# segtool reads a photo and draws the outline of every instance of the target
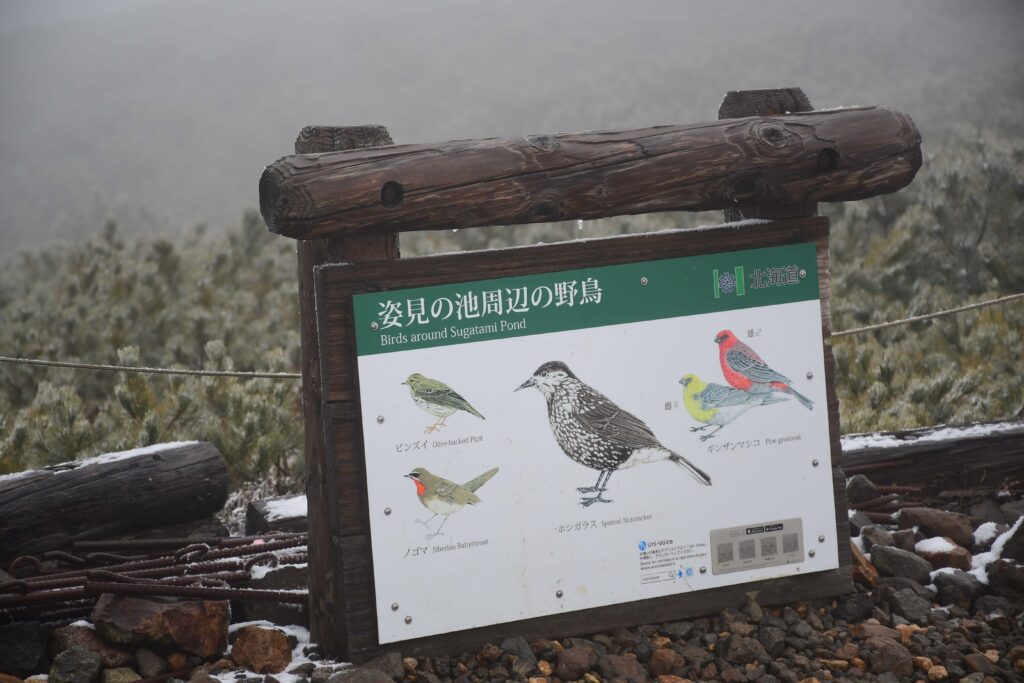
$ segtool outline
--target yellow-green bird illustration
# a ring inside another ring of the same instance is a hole
[[[431,473],[423,467],[417,467],[405,476],[414,482],[419,500],[423,506],[434,514],[426,520],[415,520],[429,528],[430,522],[438,515],[443,515],[444,519],[436,532],[428,534],[428,539],[441,534],[441,530],[450,515],[468,505],[476,505],[481,499],[474,493],[498,472],[498,468],[494,468],[461,485]]]
[[[749,392],[714,383],[706,383],[694,374],[687,374],[678,381],[684,386],[684,405],[691,416],[696,420],[705,424],[699,427],[691,427],[691,431],[701,431],[710,426],[716,426],[715,431],[701,436],[701,442],[711,438],[722,428],[751,408],[787,400],[787,398],[774,394],[769,387],[757,388]]]
[[[418,373],[414,373],[401,383],[408,386],[412,397],[417,406],[439,419],[425,429],[425,433],[431,433],[445,426],[445,420],[459,409],[481,418],[486,419],[466,399],[447,385],[440,381],[426,377]]]

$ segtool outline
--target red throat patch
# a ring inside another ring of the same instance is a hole
[[[420,480],[414,479],[414,483],[415,483],[418,496],[423,496],[425,492],[425,486]]]

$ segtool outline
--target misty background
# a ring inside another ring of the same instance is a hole
[[[451,1],[301,2],[178,0],[1,0],[0,9],[0,252],[95,234],[109,218],[117,221],[122,231],[173,234],[202,222],[214,231],[236,223],[245,208],[258,206],[257,183],[262,167],[290,151],[297,131],[307,124],[384,124],[397,142],[428,142],[452,139],[688,123],[714,119],[726,90],[802,86],[815,107],[884,103],[910,113],[921,130],[927,147],[954,127],[997,128],[1019,136],[1024,126],[1024,4],[1012,0],[820,2],[800,0],[700,3],[660,0],[644,2],[520,0],[514,3]]]

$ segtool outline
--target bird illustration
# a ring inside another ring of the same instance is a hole
[[[550,361],[540,366],[516,391],[529,387],[537,388],[547,401],[549,423],[556,441],[567,456],[581,465],[600,471],[595,486],[577,488],[581,494],[593,493],[597,495],[581,498],[580,504],[585,507],[598,503],[611,503],[602,494],[606,491],[610,477],[615,471],[646,463],[668,460],[683,468],[701,484],[711,485],[710,477],[690,461],[662,445],[643,421],[622,409],[605,396],[576,377],[562,361]]]
[[[415,483],[417,495],[422,505],[433,514],[429,519],[416,521],[428,527],[430,523],[437,515],[443,515],[444,519],[436,532],[428,533],[428,539],[441,535],[441,530],[447,521],[448,517],[468,504],[475,505],[482,500],[474,493],[498,472],[498,468],[494,468],[461,485],[431,473],[423,467],[417,467],[405,476]]]
[[[408,385],[412,397],[417,406],[439,419],[425,429],[425,433],[431,433],[445,426],[445,420],[459,409],[481,418],[486,419],[466,399],[447,385],[440,381],[428,378],[418,373],[413,373],[401,384]]]
[[[683,394],[685,407],[693,418],[705,425],[689,428],[693,432],[701,431],[711,426],[717,427],[714,431],[700,436],[701,442],[711,438],[722,428],[751,408],[789,400],[785,397],[779,396],[767,388],[755,388],[748,392],[715,383],[706,383],[694,374],[687,374],[678,381],[684,388]]]
[[[790,380],[767,365],[759,355],[747,345],[739,340],[730,330],[723,330],[716,335],[715,341],[719,346],[720,363],[725,378],[731,386],[744,391],[751,391],[755,386],[769,387],[774,390],[793,395],[807,410],[813,410],[813,402],[807,397],[793,389]]]

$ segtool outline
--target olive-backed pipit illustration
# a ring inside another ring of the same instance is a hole
[[[725,379],[735,388],[745,391],[750,391],[756,387],[769,388],[794,396],[807,410],[813,410],[813,402],[807,397],[793,389],[790,380],[767,365],[753,349],[740,340],[729,330],[722,330],[715,338],[715,343],[719,344],[720,363]]]
[[[705,425],[689,429],[694,432],[701,431],[711,426],[717,427],[713,432],[700,435],[701,442],[711,438],[720,430],[751,408],[789,400],[776,394],[770,388],[755,388],[748,392],[715,383],[706,383],[694,374],[688,374],[679,380],[683,387],[684,404],[691,417]]]
[[[581,498],[580,504],[585,507],[598,503],[613,502],[603,496],[613,472],[640,464],[668,460],[687,471],[695,480],[704,485],[711,485],[710,477],[687,459],[663,446],[644,422],[622,409],[601,393],[579,380],[562,361],[550,361],[540,366],[516,391],[529,387],[536,387],[546,399],[550,426],[557,443],[568,457],[580,464],[600,472],[598,479],[594,486],[577,488],[580,493],[594,493],[594,496]]]
[[[416,486],[417,495],[422,505],[434,514],[426,520],[415,520],[428,528],[428,539],[439,535],[449,516],[467,505],[474,505],[482,500],[474,493],[498,472],[498,468],[494,468],[461,485],[431,473],[424,468],[418,467],[405,476],[411,479]],[[436,531],[429,534],[429,524],[437,515],[443,515],[444,519]]]
[[[442,382],[428,378],[418,373],[413,373],[402,383],[410,388],[410,393],[417,406],[439,419],[425,429],[425,433],[431,433],[445,426],[445,420],[457,411],[462,410],[482,419],[485,419],[465,398]]]

